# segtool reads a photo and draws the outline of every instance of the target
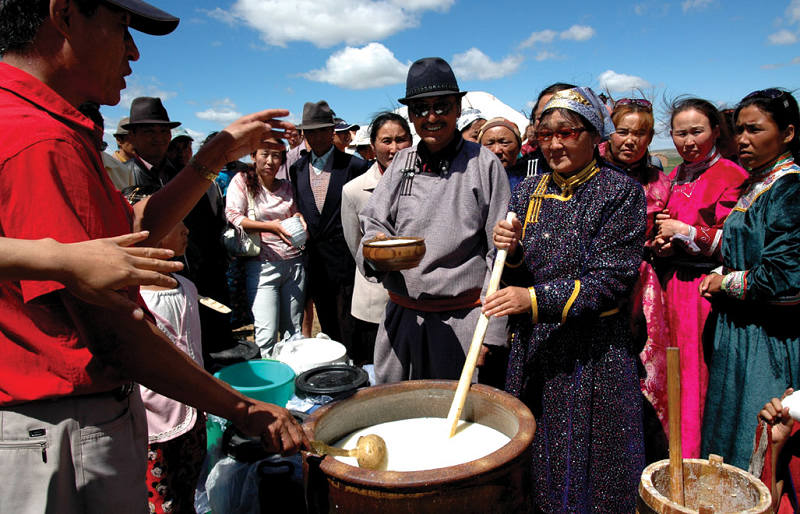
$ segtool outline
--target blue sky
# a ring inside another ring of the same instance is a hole
[[[326,99],[338,114],[349,121],[364,124],[378,111],[398,107],[396,99],[404,95],[406,68],[417,58],[440,55],[453,65],[462,90],[489,92],[515,109],[528,112],[540,89],[559,80],[610,91],[615,98],[630,96],[633,88],[657,103],[657,117],[663,117],[664,101],[686,93],[732,105],[752,90],[775,86],[800,90],[800,0],[769,0],[758,3],[740,0],[700,0],[609,2],[563,0],[555,2],[524,2],[492,0],[150,0],[154,4],[182,18],[176,31],[162,38],[132,32],[141,52],[119,105],[102,109],[109,135],[136,96],[161,96],[173,120],[180,121],[197,139],[224,126],[239,115],[267,108],[288,108],[291,120],[299,123],[304,102]],[[658,149],[672,146],[663,132],[651,146]]]

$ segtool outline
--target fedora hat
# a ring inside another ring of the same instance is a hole
[[[127,135],[129,131],[124,128],[124,126],[129,123],[129,117],[122,117],[119,122],[116,130],[114,134],[113,134],[116,138],[116,136],[120,136]]]
[[[139,97],[134,99],[131,104],[129,121],[120,127],[129,130],[132,126],[146,124],[159,124],[168,126],[170,129],[179,126],[180,122],[170,121],[168,114],[162,103],[160,98],[148,97]]]
[[[131,15],[130,22],[130,27],[145,33],[158,36],[169,34],[178,26],[180,19],[141,0],[105,0],[106,3],[111,4],[126,11]]]
[[[305,102],[303,110],[302,123],[296,127],[302,130],[307,130],[331,127],[335,127],[334,114],[326,101],[322,100],[316,103],[310,102]]]
[[[408,72],[406,86],[406,96],[397,100],[402,104],[407,105],[410,100],[435,96],[452,95],[462,96],[467,93],[460,91],[454,74],[449,64],[441,58],[437,57],[421,58],[412,64]]]

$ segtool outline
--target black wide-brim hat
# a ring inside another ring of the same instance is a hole
[[[322,100],[316,103],[310,102],[305,102],[303,110],[302,123],[296,127],[301,130],[308,130],[331,127],[335,127],[334,114],[326,101]]]
[[[130,27],[136,30],[149,34],[159,36],[171,33],[179,24],[179,18],[140,0],[103,0],[107,3],[115,6],[128,12],[131,16]]]
[[[467,92],[461,92],[451,67],[444,59],[437,57],[426,57],[418,60],[412,64],[407,75],[406,96],[397,100],[402,104],[407,105],[410,100],[421,98],[449,95],[463,96]]]
[[[167,112],[162,103],[160,98],[154,97],[136,97],[131,104],[129,121],[120,127],[127,130],[136,125],[152,124],[165,125],[171,129],[180,125],[182,123],[169,120]]]

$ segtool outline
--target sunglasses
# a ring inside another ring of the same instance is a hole
[[[555,135],[561,141],[576,139],[580,136],[580,134],[587,129],[583,127],[574,127],[572,128],[561,128],[555,131],[547,130],[537,130],[534,135],[534,138],[540,143],[546,143],[551,141]]]
[[[652,103],[646,99],[630,98],[623,98],[615,102],[614,106],[635,105],[643,108],[647,110],[652,112]]]
[[[408,108],[411,113],[418,117],[424,118],[429,116],[431,112],[438,116],[444,116],[450,113],[455,104],[451,101],[445,100],[440,100],[431,104],[423,102],[417,102],[409,103]]]

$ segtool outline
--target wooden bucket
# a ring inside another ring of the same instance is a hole
[[[669,460],[662,460],[649,465],[644,471],[641,478],[637,503],[637,514],[730,513],[759,514],[771,512],[771,496],[769,490],[760,480],[743,470],[724,463],[720,456],[710,455],[708,460],[700,459],[683,459],[683,468],[685,507],[669,500],[670,483]]]

